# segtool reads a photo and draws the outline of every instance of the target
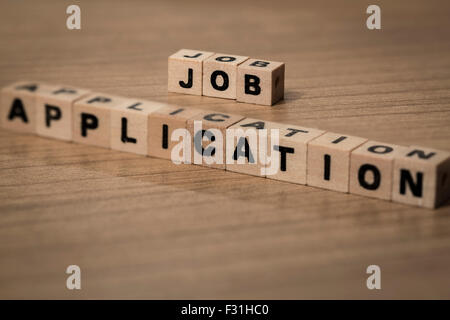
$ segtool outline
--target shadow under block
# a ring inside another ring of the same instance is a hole
[[[87,96],[75,102],[73,106],[73,141],[86,144],[93,145],[106,148],[110,148],[110,120],[111,110],[120,106],[125,102],[126,98],[100,93],[92,93]]]
[[[191,163],[222,169],[225,169],[226,134],[226,129],[244,118],[243,116],[232,114],[228,114],[211,111],[204,111],[187,120],[187,128],[191,137]]]
[[[2,88],[1,93],[0,121],[3,128],[20,132],[29,133],[36,133],[36,94],[42,91],[47,85],[39,82],[25,81],[21,81],[12,84],[6,87]]]
[[[144,155],[148,155],[148,119],[150,114],[160,108],[167,106],[167,104],[157,102],[133,99],[128,99],[120,105],[111,109],[111,135],[111,149]]]
[[[265,176],[265,171],[264,167],[266,159],[261,159],[261,153],[264,157],[267,153],[267,149],[261,149],[260,151],[260,141],[261,131],[266,128],[268,122],[262,120],[250,118],[246,118],[226,129],[227,130],[226,151],[226,170],[234,172],[242,173],[257,176]],[[265,147],[268,145],[261,143]]]
[[[271,122],[268,126],[268,136],[270,137],[268,147],[270,156],[275,157],[266,167],[266,178],[306,185],[307,175],[307,143],[325,133],[325,131],[311,128],[275,123]],[[278,143],[272,139],[272,129],[278,129]],[[272,165],[273,160],[277,161],[276,166]]]
[[[412,146],[405,149],[400,155],[396,155],[394,159],[393,186],[392,197],[392,201],[413,205],[429,208],[435,208],[450,198],[450,154],[449,152],[415,146]]]
[[[38,135],[68,141],[72,141],[72,128],[73,124],[72,115],[72,110],[74,102],[82,98],[91,92],[87,89],[83,89],[66,86],[56,85],[48,85],[40,91],[36,93],[36,131]]]
[[[258,60],[256,59],[249,59],[238,66],[237,71],[237,101],[241,102],[265,105],[272,105],[284,98],[285,64],[280,62]]]
[[[166,106],[168,107],[163,107],[150,114],[148,120],[148,155],[151,156],[164,159],[171,159],[175,162],[179,161],[186,162],[190,162],[191,156],[190,150],[191,144],[191,140],[186,137],[186,131],[187,120],[203,111],[198,109],[173,106]],[[176,146],[180,146],[181,142],[184,147],[184,154],[181,149],[177,154],[178,159],[176,160],[171,158],[172,149]],[[176,132],[177,129],[183,129]],[[173,133],[175,137],[171,137]]]
[[[350,160],[351,151],[358,147],[367,141],[367,139],[328,132],[314,139],[308,143],[307,170],[307,185],[323,188],[336,191],[345,192],[349,192],[349,182]]]
[[[236,99],[236,83],[237,69],[238,65],[249,59],[248,57],[235,55],[223,54],[215,54],[203,62],[203,95],[206,96],[230,99]]]
[[[215,53],[196,50],[182,49],[168,57],[168,91],[171,92],[181,93],[195,95],[202,95],[203,61]]]
[[[394,157],[406,149],[406,147],[374,141],[369,141],[352,151],[351,155],[349,192],[355,194],[382,199],[387,200],[391,200],[392,196],[392,180],[394,161]]]

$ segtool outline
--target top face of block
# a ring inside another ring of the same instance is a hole
[[[46,85],[40,93],[39,91],[39,96],[44,98],[55,99],[63,101],[67,101],[69,102],[81,98],[92,91],[86,89],[76,88],[70,86],[54,85]]]
[[[177,106],[169,105],[160,108],[153,112],[152,111],[152,115],[157,116],[161,116],[165,118],[172,118],[176,120],[187,120],[200,113],[203,110],[192,108],[179,107]]]
[[[213,63],[236,66],[242,63],[248,59],[248,57],[244,56],[233,55],[227,54],[222,54],[218,53],[213,55],[204,61],[205,64],[212,63]]]
[[[252,118],[244,118],[244,119],[234,124],[231,128],[235,129],[236,128],[242,128],[244,131],[249,130],[260,130],[267,129],[271,127],[276,127],[277,124],[273,122],[265,121],[260,119]]]
[[[75,102],[75,105],[83,105],[90,106],[98,108],[105,108],[118,107],[124,103],[128,98],[101,93],[95,92],[90,94]]]
[[[284,65],[284,63],[282,62],[271,61],[259,59],[249,59],[238,66],[241,68],[243,68],[251,70],[260,71],[268,71],[270,72],[275,70]]]
[[[309,142],[309,145],[314,146],[323,146],[332,149],[343,151],[350,151],[354,149],[363,143],[367,141],[367,139],[358,137],[339,134],[330,132],[326,132],[326,133]]]
[[[411,146],[404,149],[395,159],[401,159],[403,163],[404,161],[414,163],[420,163],[426,165],[437,165],[449,159],[450,157],[450,152],[428,148],[424,148],[419,146]]]
[[[7,92],[21,94],[27,96],[32,96],[38,91],[40,92],[51,86],[49,85],[41,82],[33,81],[18,81],[2,88],[2,92]]]
[[[205,51],[186,49],[181,49],[175,53],[170,56],[169,59],[174,59],[186,61],[194,61],[201,62],[207,59],[213,55],[215,53]]]
[[[386,159],[390,160],[399,155],[406,149],[406,147],[377,141],[368,141],[362,145],[351,152],[354,155],[366,155],[372,158]]]
[[[146,100],[130,99],[125,99],[115,109],[120,111],[124,111],[133,113],[138,114],[147,114],[145,115],[152,113],[157,110],[169,106],[165,103],[158,102]]]
[[[277,128],[279,129],[279,138],[282,139],[291,141],[295,142],[306,143],[319,136],[325,133],[325,131],[317,129],[304,127],[299,126],[280,123],[269,122],[268,129],[272,129]]]
[[[202,121],[202,126],[209,127],[213,127],[223,129],[225,129],[245,118],[243,116],[234,114],[230,114],[212,111],[202,111],[193,117],[188,120],[188,125],[193,125],[195,121]]]

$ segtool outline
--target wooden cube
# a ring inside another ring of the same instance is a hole
[[[19,81],[1,89],[1,95],[0,122],[3,128],[20,132],[29,133],[36,133],[36,94],[42,92],[48,85],[39,82],[25,81]]]
[[[259,147],[260,143],[261,131],[266,128],[267,122],[262,120],[250,118],[246,118],[226,129],[226,170],[236,172],[257,176],[265,176],[265,171],[264,167],[266,158],[264,158],[267,154],[267,150]],[[267,146],[263,143],[263,147]]]
[[[148,155],[148,118],[151,113],[163,107],[167,107],[167,104],[151,101],[132,99],[127,99],[120,105],[111,109],[111,148],[116,150],[144,155]]]
[[[256,59],[249,59],[238,66],[237,73],[237,101],[241,102],[265,105],[272,105],[284,98],[284,90],[285,64],[280,62],[258,60]]]
[[[394,157],[404,151],[406,147],[375,141],[369,141],[352,151],[351,155],[350,174],[349,192],[355,194],[382,199],[386,200],[390,200],[392,196],[392,181],[394,161]]]
[[[248,57],[228,54],[215,54],[203,62],[203,95],[206,96],[216,97],[230,99],[236,99],[236,88],[237,66],[249,59]]]
[[[406,149],[400,154],[395,156],[394,161],[393,186],[392,201],[403,203],[429,208],[435,208],[443,203],[450,198],[450,152],[415,146],[411,146]]]
[[[349,192],[349,183],[350,155],[351,151],[355,149],[367,141],[367,139],[334,133],[327,132],[322,135],[314,139],[308,143],[307,182],[308,185],[336,191],[345,192]]]
[[[187,108],[175,106],[166,106],[168,107],[163,107],[151,113],[148,120],[148,155],[159,158],[170,159],[175,163],[186,162],[190,163],[191,157],[191,138],[186,136],[187,130],[187,120],[200,113],[202,110],[191,108]],[[177,159],[172,156],[172,148],[181,146],[184,149],[180,150],[175,150]],[[175,131],[178,129],[184,129],[182,130]]]
[[[215,53],[196,50],[182,49],[168,57],[168,91],[172,92],[196,95],[202,95],[202,85],[203,61]]]
[[[38,135],[68,141],[72,141],[72,127],[73,123],[72,116],[73,111],[72,110],[74,102],[82,98],[91,92],[89,90],[59,85],[49,85],[42,90],[36,93],[36,131]]]
[[[81,143],[103,147],[110,148],[110,120],[111,110],[118,107],[125,102],[126,98],[95,92],[75,102],[73,106],[73,141]]]
[[[278,130],[279,140],[277,144],[272,138],[271,132],[268,132],[269,139],[268,150],[268,155],[275,157],[266,167],[266,178],[306,185],[307,165],[307,143],[325,133],[325,131],[316,129],[284,124],[276,123],[271,122],[268,126],[267,130]]]
[[[225,169],[226,135],[226,129],[244,118],[243,116],[212,111],[204,111],[187,120],[187,128],[191,137],[191,163],[222,169]]]

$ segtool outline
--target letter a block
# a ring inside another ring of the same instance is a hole
[[[47,86],[42,90],[36,93],[36,130],[38,135],[68,141],[72,141],[72,127],[73,123],[72,116],[73,110],[72,110],[74,102],[85,96],[90,92],[89,90],[57,85],[50,86]]]
[[[226,133],[226,129],[244,118],[243,116],[210,111],[204,111],[188,120],[187,127],[190,133],[192,142],[192,154],[191,161],[192,163],[221,169],[225,170]]]
[[[181,49],[168,58],[168,91],[171,92],[181,93],[195,95],[202,95],[203,61],[214,54],[211,52],[185,49]]]
[[[307,143],[308,145],[307,180],[307,185],[343,192],[349,192],[349,187],[350,155],[351,151],[358,147],[367,141],[367,139],[328,132]]]
[[[36,82],[23,82],[17,82],[1,89],[1,95],[0,121],[3,128],[26,133],[36,133],[36,93],[40,92],[48,85]]]
[[[394,161],[394,157],[401,154],[406,148],[401,146],[374,141],[368,141],[356,149],[351,154],[350,177],[350,187],[349,192],[355,194],[382,199],[387,200],[391,200],[392,194],[392,181]]]
[[[126,98],[109,95],[101,93],[92,93],[87,96],[75,102],[73,108],[73,141],[81,143],[93,145],[106,148],[110,148],[110,118],[111,110],[123,104]]]
[[[191,138],[186,136],[187,130],[186,128],[187,120],[200,113],[202,110],[191,108],[186,108],[174,106],[166,106],[168,107],[163,107],[151,113],[148,120],[148,155],[151,156],[164,159],[171,159],[177,162],[180,161],[185,161],[190,162],[191,156],[190,152],[191,142]],[[184,146],[187,153],[181,154],[181,152],[177,153],[178,159],[172,159],[171,153],[174,146],[178,145],[178,143],[183,143]],[[172,136],[173,133],[177,133],[173,137]],[[176,132],[177,129],[181,129]]]
[[[225,54],[215,54],[203,62],[203,95],[206,96],[216,97],[230,99],[236,99],[236,83],[237,69],[238,65],[244,62],[249,57]]]
[[[167,106],[167,104],[150,101],[128,99],[115,108],[111,109],[111,148],[116,150],[144,155],[148,155],[148,119],[150,114],[160,108]]]
[[[284,97],[285,64],[280,62],[258,60],[256,59],[249,59],[238,66],[237,79],[237,101],[241,102],[265,105],[273,105]]]
[[[408,148],[394,158],[393,190],[392,197],[392,201],[429,208],[435,208],[450,198],[450,152],[413,146]]]

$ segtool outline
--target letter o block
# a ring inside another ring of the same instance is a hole
[[[285,64],[281,62],[267,61],[253,59],[249,59],[238,66],[237,79],[237,101],[240,102],[265,105],[272,105],[284,98],[284,90]]]
[[[202,95],[202,87],[203,61],[213,55],[215,53],[196,50],[182,49],[168,57],[168,91],[171,92],[195,95]]]
[[[400,155],[397,155],[394,159],[393,188],[392,197],[392,201],[429,208],[435,208],[446,201],[450,196],[450,152],[414,146],[405,149]]]

